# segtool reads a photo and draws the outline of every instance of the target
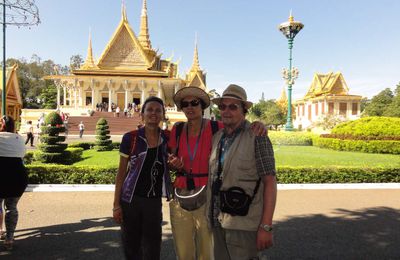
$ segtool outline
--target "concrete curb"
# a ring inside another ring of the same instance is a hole
[[[311,190],[340,189],[400,189],[400,183],[347,183],[343,184],[339,183],[333,184],[278,184],[278,190]],[[108,184],[88,184],[84,185],[72,184],[71,185],[65,184],[32,184],[27,187],[26,192],[65,192],[88,191],[114,191],[114,185]]]

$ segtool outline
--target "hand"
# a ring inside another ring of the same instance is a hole
[[[121,207],[115,207],[113,210],[113,217],[114,221],[118,224],[122,224],[123,220],[122,214],[122,210]]]
[[[169,154],[168,156],[168,160],[170,167],[171,167],[177,170],[181,170],[183,167],[184,165],[182,156],[181,158],[179,158],[176,156],[172,154]]]
[[[262,122],[258,121],[254,121],[250,126],[253,132],[256,136],[267,136],[268,132],[268,130],[267,128]]]
[[[268,232],[260,228],[259,227],[257,234],[257,248],[259,251],[267,249],[273,246],[274,243],[273,238],[273,234],[272,232]]]

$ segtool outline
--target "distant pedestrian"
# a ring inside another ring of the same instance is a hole
[[[121,107],[117,106],[115,112],[116,112],[116,116],[119,117],[120,113],[120,108]]]
[[[83,122],[82,120],[78,126],[79,128],[79,137],[82,138],[84,131],[85,127]]]
[[[32,148],[34,145],[33,146],[34,138],[34,129],[32,123],[32,121],[28,121],[27,123],[26,130],[26,135],[27,139],[26,137],[25,146],[30,140],[30,144]]]

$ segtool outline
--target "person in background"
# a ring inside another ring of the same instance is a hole
[[[167,164],[168,153],[167,152],[168,145],[167,145],[169,133],[160,129],[158,124],[164,119],[165,113],[163,101],[157,97],[149,97],[144,103],[141,113],[142,119],[144,123],[144,127],[134,130],[123,135],[120,148],[120,161],[115,183],[115,190],[113,208],[113,217],[116,222],[121,225],[122,241],[124,251],[126,259],[143,259],[156,260],[160,259],[161,245],[162,203],[161,198],[164,190],[168,200],[169,198],[169,187],[171,182]]]
[[[84,131],[85,127],[83,121],[80,121],[80,124],[78,125],[79,131],[79,137],[82,138]]]
[[[261,251],[273,247],[273,235],[272,224],[277,195],[277,188],[275,162],[273,149],[270,140],[267,136],[254,136],[249,123],[245,118],[246,113],[253,104],[247,100],[247,95],[244,89],[231,83],[220,98],[215,98],[211,101],[219,107],[224,129],[216,134],[213,139],[209,167],[210,175],[208,183],[210,187],[207,191],[207,216],[213,235],[215,259],[228,259],[232,260],[251,259],[259,259]],[[240,198],[240,194],[248,208],[238,208],[235,202]]]
[[[0,184],[0,206],[4,201],[5,215],[5,227],[6,231],[4,245],[7,250],[11,250],[13,248],[14,240],[14,234],[18,221],[19,214],[17,208],[18,202],[28,184],[28,178],[26,169],[23,163],[23,158],[25,154],[25,146],[23,137],[16,133],[15,132],[15,124],[13,118],[9,116],[2,116],[0,122],[0,164],[3,169]]]
[[[33,146],[34,138],[34,129],[32,123],[32,121],[28,121],[27,123],[26,130],[26,135],[27,139],[26,137],[25,146],[30,140],[30,144],[32,148],[34,145]]]

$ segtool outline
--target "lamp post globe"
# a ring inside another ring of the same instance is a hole
[[[292,52],[294,39],[297,34],[303,29],[304,25],[299,21],[295,21],[291,13],[290,14],[289,18],[286,22],[279,24],[278,28],[284,35],[288,39],[289,57],[289,68],[283,70],[283,78],[286,80],[288,92],[287,98],[288,100],[287,123],[286,121],[285,130],[288,131],[293,131],[292,114],[292,87],[294,83],[295,79],[297,79],[299,72],[297,68],[292,68]]]

